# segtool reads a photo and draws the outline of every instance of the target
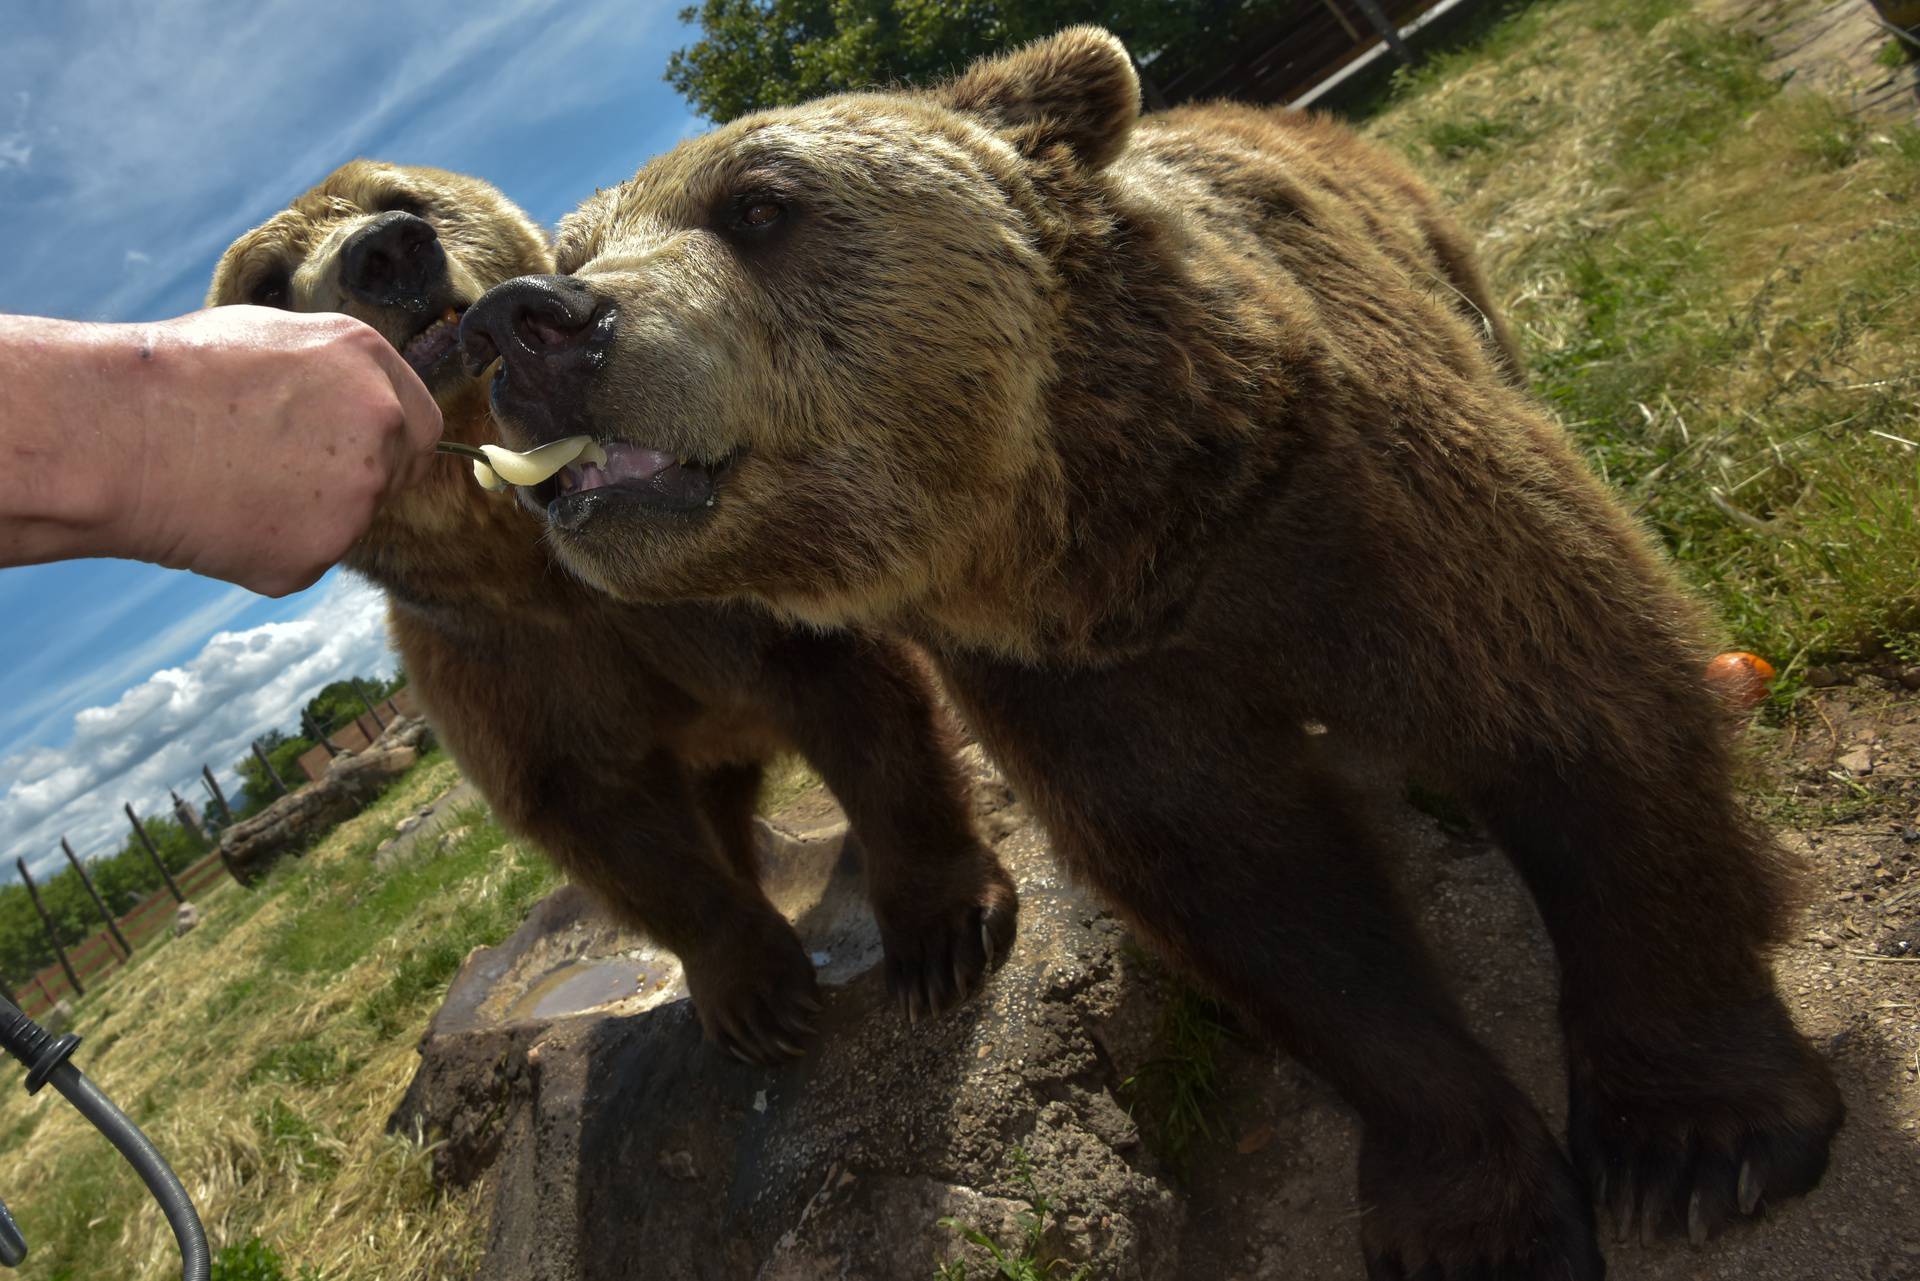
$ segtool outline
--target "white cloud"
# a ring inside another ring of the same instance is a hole
[[[391,671],[395,663],[385,640],[384,596],[361,580],[343,576],[300,618],[216,634],[184,665],[155,672],[108,703],[75,714],[72,739],[60,748],[35,747],[0,761],[0,849],[25,857],[34,871],[61,861],[57,843],[64,833],[86,857],[119,847],[127,833],[121,803],[131,800],[142,813],[165,812],[169,787],[192,795],[202,762],[212,765],[226,787],[237,781],[230,768],[259,733],[296,724],[300,707],[327,682],[349,675]]]
[[[83,0],[61,10],[58,31],[26,34],[0,56],[0,82],[35,84],[35,118],[47,123],[31,142],[22,126],[18,144],[35,157],[38,196],[75,216],[43,225],[42,252],[56,255],[75,238],[102,240],[138,210],[153,269],[118,281],[94,280],[85,315],[114,318],[144,315],[161,296],[175,297],[229,241],[345,160],[405,141],[410,160],[452,165],[477,134],[504,118],[526,128],[615,95],[633,71],[607,62],[672,23],[675,5],[664,0],[643,7],[612,0],[590,5],[539,0],[483,6],[446,0],[394,6],[389,0],[345,0],[325,5],[207,0],[160,5],[132,0]],[[29,271],[19,283],[0,278],[0,293],[21,293],[16,309],[40,311],[23,300],[58,295],[53,275]]]
[[[152,256],[137,249],[127,249],[125,253],[125,264],[130,268],[139,265],[146,265],[152,262]]]

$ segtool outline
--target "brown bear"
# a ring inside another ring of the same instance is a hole
[[[387,590],[391,637],[442,740],[506,825],[537,845],[626,919],[678,953],[705,1032],[739,1057],[769,1063],[798,1052],[818,1008],[814,970],[796,935],[759,889],[751,820],[765,761],[795,747],[816,767],[849,814],[885,947],[887,980],[911,1016],[938,1011],[965,997],[1012,942],[1017,901],[1011,880],[971,829],[963,782],[948,752],[947,731],[920,666],[901,644],[869,636],[793,630],[746,606],[618,604],[557,570],[540,546],[540,523],[509,497],[482,492],[465,462],[451,458],[427,483],[388,504],[346,563]],[[492,439],[484,384],[464,373],[456,349],[458,316],[489,287],[521,273],[550,270],[550,248],[532,221],[487,183],[442,171],[353,161],[233,244],[219,262],[208,301],[345,312],[374,326],[398,348],[438,398],[448,439],[473,444]]]
[[[1816,1183],[1843,1105],[1776,993],[1767,955],[1790,915],[1782,857],[1735,800],[1724,709],[1702,679],[1704,621],[1657,552],[1470,324],[1471,260],[1455,233],[1409,240],[1430,204],[1398,166],[1326,118],[1218,104],[1141,117],[1129,56],[1106,32],[1079,27],[923,92],[848,95],[746,117],[679,146],[562,222],[556,275],[496,287],[462,323],[471,363],[501,358],[492,400],[516,444],[591,432],[610,455],[539,490],[556,554],[584,578],[632,600],[751,597],[809,623],[886,625],[927,644],[967,720],[1045,822],[1060,857],[1178,962],[1246,1010],[1342,1093],[1362,1119],[1359,1234],[1372,1278],[1587,1280],[1604,1274],[1593,1228],[1596,1198],[1621,1231],[1706,1236]],[[1362,744],[1472,802],[1531,887],[1560,958],[1572,1161],[1440,988],[1325,742]]]

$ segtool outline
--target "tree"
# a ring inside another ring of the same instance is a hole
[[[366,705],[377,703],[397,687],[376,677],[355,676],[329,683],[306,704],[306,713],[324,730],[330,731],[338,725],[364,714]]]
[[[718,124],[754,110],[799,102],[818,95],[902,84],[925,85],[955,73],[977,58],[1037,39],[1076,23],[1098,23],[1117,33],[1156,82],[1165,83],[1192,69],[1206,67],[1303,6],[1298,0],[1010,0],[706,0],[681,12],[682,22],[700,23],[702,39],[671,54],[665,78],[702,114]]]
[[[233,764],[243,783],[241,795],[234,799],[237,819],[245,819],[257,813],[281,795],[280,791],[258,759],[251,752]],[[257,740],[262,751],[268,758],[280,778],[286,781],[289,788],[295,787],[304,776],[298,768],[298,758],[314,746],[314,742],[302,735],[290,735],[278,729],[269,731]]]

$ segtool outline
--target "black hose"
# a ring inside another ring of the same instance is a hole
[[[182,1281],[209,1281],[210,1259],[203,1227],[186,1191],[161,1154],[134,1123],[68,1060],[79,1039],[70,1035],[56,1038],[0,995],[0,1046],[29,1067],[27,1087],[30,1094],[49,1082],[112,1142],[139,1174],[165,1213],[182,1254]]]

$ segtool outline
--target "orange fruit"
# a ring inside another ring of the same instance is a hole
[[[1777,672],[1767,660],[1749,652],[1736,651],[1719,654],[1707,666],[1706,673],[1708,680],[1736,705],[1744,709],[1753,708],[1766,698],[1770,684]]]

